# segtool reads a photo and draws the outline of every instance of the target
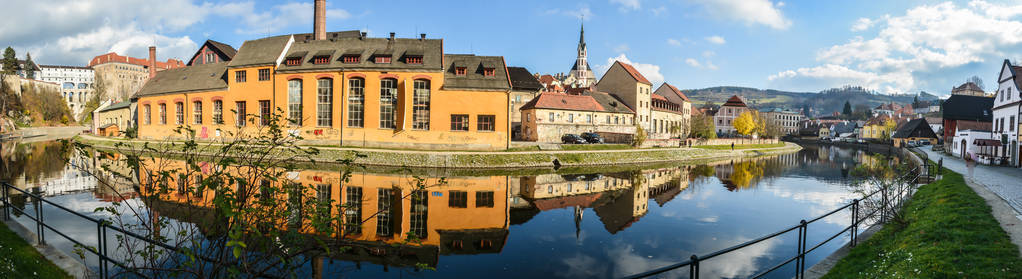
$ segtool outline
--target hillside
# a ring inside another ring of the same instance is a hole
[[[765,90],[753,88],[721,86],[701,89],[694,89],[684,90],[685,94],[698,106],[707,103],[719,105],[732,95],[742,96],[750,106],[760,109],[769,108],[785,108],[798,109],[806,105],[812,108],[816,115],[825,115],[843,110],[844,102],[849,101],[853,106],[860,105],[865,105],[872,108],[884,103],[911,104],[917,95],[913,94],[901,94],[889,95],[881,94],[858,87],[849,86],[824,90],[818,93],[806,92],[792,92],[769,89]],[[918,98],[922,101],[937,100],[937,96],[921,91]]]

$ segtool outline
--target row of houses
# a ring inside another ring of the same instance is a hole
[[[1022,149],[1020,134],[1022,114],[1022,77],[1017,75],[1022,71],[1022,66],[1013,65],[1005,59],[998,74],[998,88],[993,94],[954,94],[943,104],[944,116],[944,150],[949,153],[961,157],[969,156],[983,163],[1018,167],[1022,167],[1020,160]]]

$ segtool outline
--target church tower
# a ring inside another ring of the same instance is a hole
[[[575,81],[571,83],[571,86],[576,88],[589,87],[595,84],[595,77],[587,61],[587,49],[584,37],[584,24],[580,31],[580,37],[577,52],[577,59],[568,75]]]

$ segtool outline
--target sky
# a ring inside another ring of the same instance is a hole
[[[395,31],[398,37],[415,37],[424,32],[430,38],[444,38],[445,52],[503,56],[510,66],[521,66],[538,73],[567,73],[575,60],[580,25],[585,24],[590,63],[598,77],[616,60],[632,64],[655,85],[666,82],[684,89],[718,86],[738,86],[807,92],[848,85],[864,86],[882,93],[915,93],[921,91],[944,95],[973,75],[983,78],[987,91],[993,91],[1003,60],[1022,60],[1022,1],[973,0],[961,1],[903,0],[895,1],[662,0],[624,0],[406,1],[402,0],[346,1],[328,0],[327,31],[363,30],[373,37],[385,37]],[[244,41],[272,35],[312,32],[312,0],[236,0],[214,1],[192,0],[78,0],[6,1],[4,17],[0,17],[0,48],[5,44],[15,48],[22,59],[27,50],[38,64],[86,65],[93,56],[111,52],[146,58],[148,45],[158,46],[158,59],[188,59],[207,38],[239,47]]]

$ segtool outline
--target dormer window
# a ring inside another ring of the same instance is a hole
[[[342,57],[342,62],[348,64],[359,63],[360,57],[355,55],[346,55]]]
[[[493,68],[484,68],[484,75],[487,76],[491,76],[489,77],[495,76],[495,69]]]
[[[375,57],[374,58],[374,63],[381,64],[390,64],[391,62],[391,56],[377,56]]]
[[[456,67],[455,71],[456,75],[463,76],[467,74],[467,68],[465,67]]]
[[[290,57],[286,59],[286,65],[289,66],[296,66],[301,65],[301,58],[299,57]]]
[[[318,65],[319,64],[328,64],[330,59],[330,57],[328,56],[318,56],[313,58],[313,63]]]
[[[410,57],[406,57],[406,63],[409,64],[422,64],[423,62],[423,57],[421,56],[408,56]]]

